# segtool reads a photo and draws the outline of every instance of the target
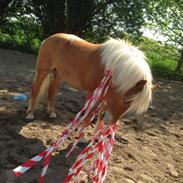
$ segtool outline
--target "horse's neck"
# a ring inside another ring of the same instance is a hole
[[[90,59],[88,63],[90,63],[89,69],[88,72],[86,81],[86,85],[87,91],[93,91],[95,89],[102,79],[104,75],[104,68],[101,64],[100,48],[98,45],[98,47],[91,55],[89,59]]]

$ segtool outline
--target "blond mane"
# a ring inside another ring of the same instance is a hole
[[[127,112],[134,112],[138,114],[140,114],[146,111],[151,101],[152,97],[152,76],[151,71],[148,64],[147,64],[145,56],[143,52],[138,49],[138,48],[123,40],[118,40],[110,38],[109,40],[102,44],[101,55],[101,61],[107,71],[108,69],[112,70],[113,76],[113,85],[117,87],[119,92],[123,93],[123,94],[135,85],[138,81],[142,80],[146,80],[147,82],[143,90],[134,96],[133,97],[133,101]]]

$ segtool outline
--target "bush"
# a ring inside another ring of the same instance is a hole
[[[38,32],[41,31],[37,25],[37,24],[33,22],[30,18],[24,17],[19,17],[13,20],[10,20],[0,28],[0,47],[6,49],[11,49],[18,50],[22,52],[31,53],[37,54],[40,43],[40,37]]]
[[[173,45],[165,44],[152,40],[148,38],[143,38],[142,41],[139,46],[144,51],[147,58],[147,60],[150,66],[153,73],[153,76],[156,78],[160,78],[176,80],[183,80],[183,68],[181,72],[182,73],[176,73],[175,70],[179,56],[180,56],[178,51]]]

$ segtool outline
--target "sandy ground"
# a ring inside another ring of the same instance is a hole
[[[152,105],[146,114],[139,116],[130,116],[121,120],[116,139],[116,144],[114,148],[110,159],[106,181],[108,183],[183,183],[183,83],[179,82],[157,80],[161,86],[160,90],[155,92]],[[31,83],[33,78],[36,60],[35,56],[25,54],[14,51],[4,50],[0,49],[0,150],[0,183],[37,183],[43,166],[39,164],[20,178],[16,178],[11,170],[36,155],[54,142],[59,134],[68,123],[68,122],[79,110],[84,102],[84,94],[65,85],[60,88],[56,98],[56,111],[59,116],[56,120],[50,121],[47,117],[44,109],[38,110],[36,114],[37,119],[32,122],[25,122],[24,119],[28,102],[18,101],[13,101],[13,96],[20,93],[25,93],[29,98],[30,94]],[[45,183],[59,183],[63,181],[68,172],[69,167],[72,165],[83,146],[78,146],[69,158],[64,158],[67,151],[66,147],[71,141],[71,139],[55,152],[45,179]],[[128,139],[129,143],[128,145],[123,144],[120,137],[124,137]],[[89,128],[87,133],[91,136],[93,129]]]

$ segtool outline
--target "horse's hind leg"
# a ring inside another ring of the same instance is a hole
[[[26,121],[30,121],[34,120],[34,110],[36,102],[36,98],[39,92],[41,86],[43,82],[49,73],[49,70],[37,70],[32,86],[31,97],[29,105],[27,112],[27,114]]]
[[[57,116],[54,110],[54,97],[60,84],[61,84],[62,80],[61,74],[59,72],[58,73],[56,69],[53,70],[54,75],[54,79],[51,82],[48,89],[48,104],[47,113],[49,114],[49,118],[56,118]]]

